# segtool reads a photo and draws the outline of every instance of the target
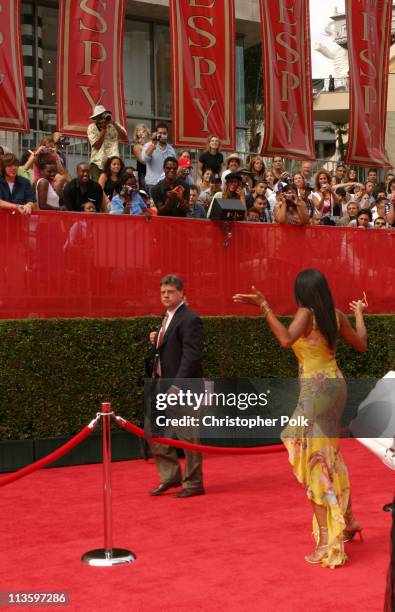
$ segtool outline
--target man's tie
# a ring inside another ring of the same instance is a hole
[[[162,343],[163,339],[166,329],[166,325],[169,317],[169,313],[167,311],[162,321],[158,336],[157,343],[157,348],[159,348]]]
[[[159,349],[163,341],[166,329],[166,325],[169,317],[169,313],[167,311],[162,321],[157,340],[156,348]],[[155,374],[156,376],[161,377],[161,367],[159,355],[157,357],[156,363]]]

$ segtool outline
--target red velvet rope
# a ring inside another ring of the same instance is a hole
[[[69,441],[48,455],[33,463],[19,470],[8,475],[0,480],[0,487],[7,485],[31,473],[52,463],[70,451],[87,437],[92,431],[95,425],[89,425],[85,427]]]
[[[282,444],[268,446],[239,448],[235,447],[219,447],[206,445],[196,444],[178,440],[165,438],[149,438],[148,441],[158,442],[173,447],[197,452],[217,454],[235,454],[239,455],[258,454],[281,452],[286,450]],[[141,438],[145,438],[145,434],[144,430],[116,415],[115,418],[116,422],[123,428],[129,432]]]

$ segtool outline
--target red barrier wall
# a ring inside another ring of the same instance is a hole
[[[179,273],[185,282],[189,305],[202,315],[255,314],[255,309],[231,302],[234,292],[247,292],[253,283],[263,291],[276,313],[289,314],[294,313],[293,284],[296,273],[305,268],[317,268],[327,275],[337,306],[347,312],[349,300],[361,297],[364,290],[368,296],[370,313],[395,313],[395,231],[311,226],[303,227],[242,223],[233,223],[233,234],[228,247],[224,246],[225,233],[224,224],[201,220],[133,217],[37,211],[30,218],[0,211],[1,238],[0,249],[0,318],[53,317],[109,317],[160,314],[159,279],[167,273]]]

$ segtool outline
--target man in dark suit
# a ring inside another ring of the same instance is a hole
[[[177,392],[177,379],[202,379],[202,368],[203,326],[200,317],[187,307],[184,301],[183,281],[177,275],[167,275],[160,281],[160,289],[161,301],[166,310],[160,330],[150,334],[153,360],[151,373],[153,377],[174,380],[174,386],[170,390]],[[202,474],[202,455],[196,452],[185,451],[186,462],[183,479],[177,455],[176,449],[162,444],[150,442],[151,449],[157,465],[161,483],[149,493],[154,496],[161,495],[171,488],[183,485],[182,490],[174,494],[179,499],[204,494]],[[198,442],[197,437],[185,437],[177,431],[179,438],[186,439],[190,442]]]

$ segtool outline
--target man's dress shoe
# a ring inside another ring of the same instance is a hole
[[[179,498],[185,498],[194,496],[203,495],[205,492],[203,488],[199,489],[184,488],[181,491],[174,493],[174,497]]]
[[[152,496],[157,496],[161,495],[171,488],[173,488],[181,486],[181,482],[165,482],[167,483],[162,483],[158,486],[152,490],[148,493]]]

